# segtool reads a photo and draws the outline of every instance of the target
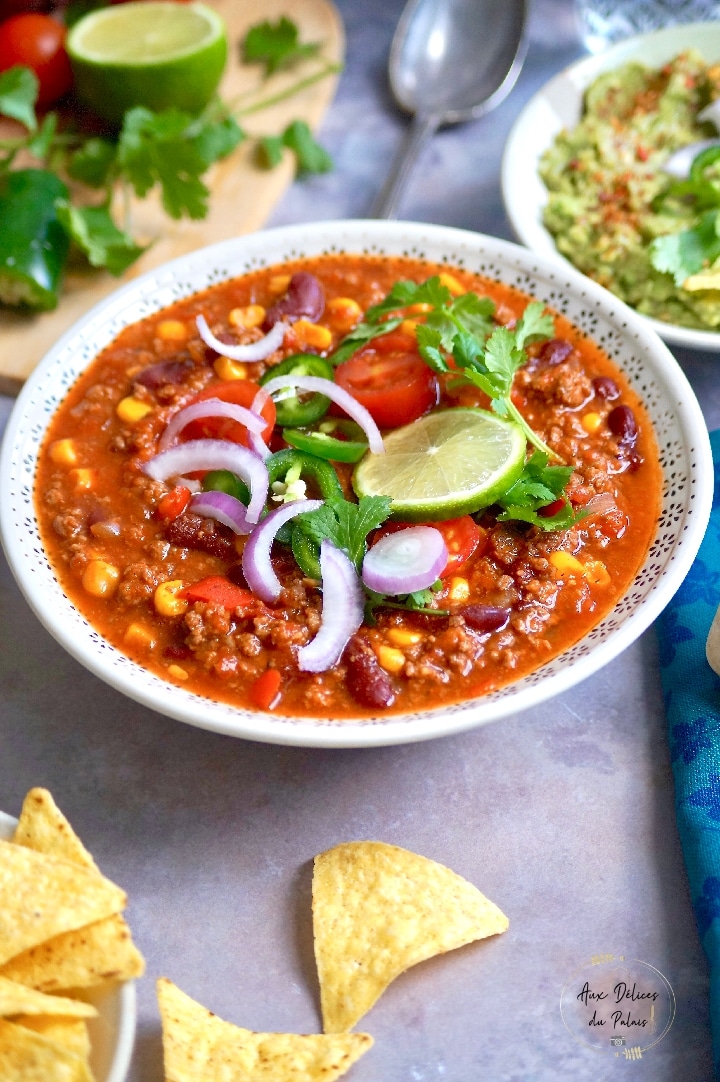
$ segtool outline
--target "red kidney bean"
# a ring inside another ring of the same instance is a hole
[[[231,333],[226,331],[220,331],[215,336],[221,343],[228,345],[238,345],[237,337]],[[205,359],[207,363],[211,364],[221,356],[216,350],[209,346],[206,346],[204,352]]]
[[[194,514],[188,513],[179,516],[168,524],[164,532],[165,538],[172,544],[182,547],[200,550],[223,559],[227,559],[235,555],[234,537],[229,529],[217,523],[212,523],[212,529],[208,529],[208,521]]]
[[[347,671],[346,676],[346,686],[350,694],[360,705],[370,709],[379,709],[391,706],[395,700],[396,695],[387,673],[380,666],[370,645],[360,638],[356,636],[350,639],[343,656]]]
[[[242,568],[242,564],[239,562],[233,565],[226,571],[226,577],[235,585],[247,589],[248,585]]]
[[[156,389],[162,386],[170,384],[178,385],[183,383],[194,366],[190,360],[183,361],[172,361],[160,362],[143,369],[134,377],[135,381],[150,389]]]
[[[468,627],[481,633],[486,634],[503,629],[508,623],[510,616],[510,610],[499,606],[478,604],[467,606],[459,611]]]
[[[596,396],[604,400],[613,401],[619,397],[621,392],[617,384],[612,378],[605,376],[601,376],[592,380],[592,385]]]
[[[541,345],[538,354],[538,360],[540,364],[547,366],[555,366],[564,362],[572,352],[574,347],[569,341],[557,338],[546,341]]]
[[[180,644],[170,644],[163,648],[163,656],[173,661],[186,660],[192,656],[192,650],[187,646]]]
[[[292,275],[286,294],[268,309],[262,328],[268,332],[281,318],[291,323],[301,318],[306,318],[313,322],[317,321],[323,314],[325,306],[324,292],[318,279],[312,274],[305,272],[299,272]]]
[[[634,446],[638,436],[637,423],[632,409],[626,405],[618,405],[608,414],[607,423],[610,431],[616,436],[621,447],[628,448]]]

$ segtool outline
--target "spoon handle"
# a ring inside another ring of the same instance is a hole
[[[395,158],[390,172],[380,192],[372,206],[369,217],[379,219],[391,219],[396,217],[399,203],[413,168],[425,143],[439,126],[439,117],[432,115],[415,115]]]

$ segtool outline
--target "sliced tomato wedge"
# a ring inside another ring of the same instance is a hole
[[[419,355],[414,337],[400,332],[391,332],[372,341],[368,347],[356,353],[336,369],[335,380],[369,411],[372,417],[381,428],[397,427],[413,422],[438,402],[439,392],[437,378]]]
[[[185,427],[182,433],[182,440],[206,438],[222,439],[248,446],[248,433],[244,426],[231,419],[214,417],[194,420]],[[251,380],[225,380],[210,384],[191,399],[186,405],[191,405],[211,398],[215,398],[250,409],[260,386]],[[267,424],[261,435],[263,439],[267,442],[275,426],[276,413],[274,403],[269,398],[260,411]]]
[[[423,523],[437,529],[443,534],[449,554],[447,563],[439,577],[445,578],[457,573],[475,553],[484,537],[484,532],[475,522],[470,515],[450,520]],[[384,524],[374,535],[373,544],[387,534],[394,533],[418,524],[397,522]]]

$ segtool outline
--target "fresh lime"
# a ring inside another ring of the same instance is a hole
[[[393,499],[393,517],[406,521],[443,520],[474,512],[492,503],[516,481],[523,469],[526,452],[526,436],[517,425],[482,410],[467,408],[454,408],[429,414],[410,425],[397,429],[384,438],[385,454],[368,453],[354,470],[353,485],[357,495],[386,495]]]
[[[173,0],[142,0],[99,9],[88,14],[78,21],[68,35],[67,49],[73,71],[77,98],[99,116],[112,121],[120,121],[126,110],[141,104],[154,111],[173,107],[193,113],[200,112],[213,96],[224,70],[228,47],[224,22],[214,10],[200,3],[178,3]]]

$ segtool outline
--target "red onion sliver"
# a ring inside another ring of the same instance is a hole
[[[236,474],[249,486],[251,498],[247,511],[247,521],[252,524],[257,523],[267,498],[269,484],[267,468],[261,458],[247,447],[227,441],[207,439],[189,441],[161,452],[142,466],[143,472],[154,480],[163,481],[192,472],[226,469]]]
[[[613,495],[608,492],[601,492],[594,495],[581,509],[586,512],[586,519],[595,515],[601,515],[609,513],[617,509],[617,504]]]
[[[442,533],[434,527],[420,525],[389,534],[379,540],[365,555],[362,568],[362,580],[368,588],[379,593],[394,595],[406,594],[427,588],[433,584],[448,563],[448,549]]]
[[[196,319],[196,323],[200,336],[205,343],[219,354],[232,360],[252,362],[266,359],[282,345],[288,326],[285,322],[277,322],[264,337],[255,342],[243,345],[229,345],[223,342],[212,333],[204,316],[200,315]]]
[[[267,427],[267,421],[258,414],[245,407],[223,401],[217,398],[209,398],[190,405],[180,410],[171,418],[160,439],[158,446],[161,452],[168,449],[175,441],[186,425],[192,421],[203,418],[219,417],[232,419],[243,425],[249,432],[260,433]]]
[[[368,438],[369,449],[376,454],[385,453],[381,434],[374,420],[366,408],[361,405],[355,398],[333,381],[313,376],[288,374],[275,377],[263,384],[262,391],[272,395],[276,392],[289,388],[319,393],[329,398],[354,420],[364,431]],[[254,412],[259,412],[261,406],[259,393],[255,398],[251,407]]]
[[[363,622],[365,597],[362,585],[353,564],[344,552],[335,547],[330,541],[323,540],[320,551],[320,564],[322,577],[323,599],[322,621],[320,628],[313,640],[298,650],[298,667],[301,671],[323,672],[337,664],[350,638],[359,629]]]
[[[250,589],[260,598],[268,604],[277,600],[282,590],[282,585],[272,566],[271,559],[272,544],[278,531],[283,524],[302,513],[313,511],[320,507],[324,501],[318,500],[297,500],[277,508],[270,512],[253,531],[243,550],[242,565],[244,575]]]
[[[248,442],[253,452],[258,455],[261,459],[266,460],[272,453],[260,434],[249,432],[248,437]]]
[[[239,535],[246,535],[251,533],[254,527],[247,519],[247,510],[244,504],[231,494],[222,491],[212,490],[210,491],[197,493],[192,497],[188,506],[188,510],[197,515],[212,518],[222,523]]]

